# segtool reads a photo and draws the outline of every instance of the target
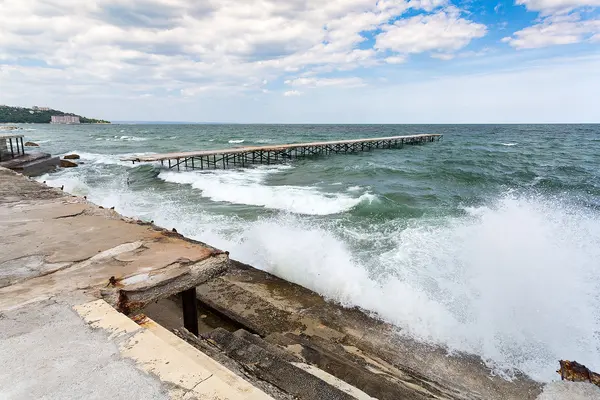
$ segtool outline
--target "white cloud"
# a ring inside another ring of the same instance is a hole
[[[271,84],[291,72],[298,76],[312,71],[316,74],[348,71],[362,67],[373,67],[403,57],[362,47],[366,40],[363,33],[386,29],[391,20],[399,18],[408,10],[432,12],[447,4],[447,0],[331,0],[325,3],[320,0],[249,0],[241,2],[234,0],[191,1],[187,0],[101,0],[92,1],[58,0],[0,0],[0,64],[7,63],[16,67],[0,76],[0,85],[5,96],[32,91],[27,81],[33,79],[58,96],[70,86],[104,87],[108,84],[135,96],[158,89],[187,96],[201,96],[217,91],[261,91],[265,81]],[[45,80],[47,66],[61,70],[60,79]],[[438,32],[423,32],[437,27],[433,25],[420,29],[427,37],[436,36]],[[40,68],[33,69],[19,64],[33,62]],[[18,93],[7,93],[8,82]],[[25,71],[38,77],[23,77]],[[469,22],[459,18],[458,23]]]
[[[291,91],[286,91],[282,94],[287,97],[294,96],[299,96],[303,93],[302,92],[295,90],[289,90]]]
[[[431,57],[446,61],[449,60],[453,59],[455,56],[454,54],[446,53],[433,53],[431,56]]]
[[[518,49],[529,49],[560,45],[579,43],[587,41],[594,42],[596,37],[600,32],[600,19],[594,17],[590,18],[587,12],[595,7],[600,7],[600,0],[516,0],[516,4],[525,6],[528,10],[540,12],[541,18],[532,25],[516,32],[511,36],[503,38],[502,41]],[[583,12],[584,18],[579,11]]]
[[[596,7],[600,6],[600,0],[516,0],[516,4],[525,6],[529,11],[538,11],[547,14],[557,12],[562,12],[567,10],[585,7]]]
[[[411,18],[398,20],[392,25],[385,26],[382,33],[377,36],[376,43],[376,48],[382,50],[389,50],[401,53],[419,53],[429,51],[435,51],[450,52],[458,50],[469,44],[472,39],[483,37],[488,29],[483,25],[461,18],[457,10],[453,8],[449,8],[430,15],[419,15]]]
[[[514,33],[512,37],[505,37],[501,41],[508,43],[513,47],[520,49],[528,49],[559,45],[578,43],[585,41],[594,41],[596,36],[600,33],[600,19],[585,20],[581,20],[578,15],[571,15],[569,16],[555,16],[547,17],[541,22],[521,30]]]
[[[406,57],[402,56],[391,56],[386,58],[385,57],[385,62],[389,64],[400,64],[405,62],[406,61]]]
[[[362,79],[354,77],[348,78],[324,78],[306,77],[302,77],[304,78],[299,78],[287,80],[284,83],[291,86],[299,86],[311,88],[330,86],[347,87],[357,87],[364,86],[365,84]]]

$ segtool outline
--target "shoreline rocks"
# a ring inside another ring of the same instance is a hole
[[[69,154],[64,156],[63,159],[68,160],[74,160],[82,158],[77,154]]]
[[[24,146],[31,147],[39,147],[39,144],[32,142],[29,141],[25,143]]]
[[[78,165],[78,164],[68,160],[63,160],[65,159],[61,160],[60,161],[60,167],[65,168],[77,167]]]

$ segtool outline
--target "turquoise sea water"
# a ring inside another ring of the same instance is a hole
[[[43,150],[56,154],[76,152],[82,156],[82,165],[38,178],[52,184],[128,215],[145,219],[231,252],[232,257],[303,285],[347,306],[359,306],[398,326],[404,334],[458,351],[478,354],[499,372],[509,376],[515,367],[544,382],[555,378],[558,359],[574,359],[596,370],[600,369],[600,125],[196,125],[147,125],[75,126],[23,125],[27,139],[39,142]],[[134,165],[118,160],[122,155],[327,140],[388,136],[438,132],[445,136],[440,142],[400,149],[299,159],[283,165],[212,171],[168,171],[156,165]]]

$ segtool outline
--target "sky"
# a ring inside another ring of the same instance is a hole
[[[0,0],[0,104],[23,106],[46,106],[91,117],[113,120],[257,123],[505,123],[600,122],[600,0],[221,0]]]

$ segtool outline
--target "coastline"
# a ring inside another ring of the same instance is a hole
[[[218,359],[226,358],[242,370],[248,365],[228,349],[220,328],[228,330],[224,321],[246,332],[255,333],[265,347],[273,347],[298,361],[336,376],[371,396],[383,399],[412,398],[483,399],[534,399],[541,393],[542,385],[524,376],[516,377],[511,383],[492,374],[479,358],[467,355],[448,355],[444,349],[418,343],[399,334],[398,329],[358,309],[346,309],[311,291],[249,266],[230,260],[226,269],[209,277],[196,288],[201,307],[214,315],[217,322],[207,328],[208,338],[217,344],[212,357]],[[11,171],[0,169],[3,241],[9,244],[1,266],[13,266],[14,274],[0,287],[0,312],[31,307],[41,301],[60,299],[70,304],[101,298],[109,276],[123,277],[136,271],[127,270],[144,252],[137,249],[128,258],[110,257],[105,265],[95,263],[82,267],[92,245],[103,247],[93,251],[102,253],[125,243],[145,242],[144,248],[150,249],[158,243],[168,243],[168,248],[160,248],[160,255],[169,267],[192,248],[216,249],[159,227],[130,219],[80,198],[46,186]],[[178,307],[160,308],[160,302],[145,314],[171,330],[180,326],[169,326]],[[96,233],[104,228],[106,237],[102,238]],[[32,249],[23,243],[37,243]],[[88,231],[96,231],[93,236],[86,236]]]

